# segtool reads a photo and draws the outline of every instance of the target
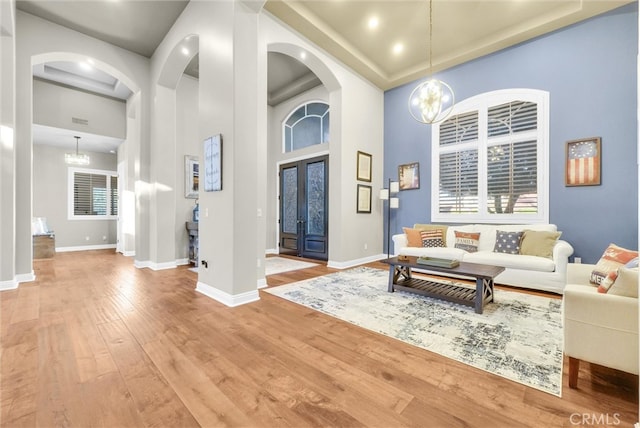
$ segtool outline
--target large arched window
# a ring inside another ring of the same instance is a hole
[[[293,110],[285,120],[283,124],[283,151],[288,152],[315,145],[329,142],[329,105],[320,101],[314,101],[305,104]]]

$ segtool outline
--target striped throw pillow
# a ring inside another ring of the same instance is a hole
[[[444,247],[443,233],[441,229],[435,229],[431,230],[421,230],[422,247]]]

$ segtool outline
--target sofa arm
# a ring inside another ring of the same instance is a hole
[[[403,234],[397,234],[392,236],[392,239],[394,244],[394,248],[393,255],[398,255],[401,248],[407,247],[408,245],[408,241],[406,236],[403,232]]]
[[[594,270],[595,266],[594,264],[580,264],[570,263],[567,267],[567,277],[566,284],[579,284],[586,285],[590,283],[590,279],[591,273]]]
[[[563,300],[564,350],[567,356],[621,370],[631,373],[638,374],[638,299],[622,296],[598,293],[595,287],[575,284],[569,284],[565,287]]]

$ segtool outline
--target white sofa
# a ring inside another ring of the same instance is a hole
[[[468,225],[450,225],[447,229],[445,247],[409,247],[407,238],[405,234],[398,234],[393,236],[394,248],[394,255],[422,256],[460,260],[466,262],[485,264],[505,267],[505,271],[495,278],[495,283],[558,293],[562,295],[566,282],[566,275],[569,258],[573,253],[574,249],[568,242],[560,239],[555,243],[551,258],[527,255],[498,253],[493,251],[495,243],[497,231],[517,232],[527,230],[557,232],[557,225],[549,224],[494,225],[481,224],[472,224]],[[455,231],[480,233],[478,252],[469,252],[455,247]]]
[[[585,361],[635,374],[638,374],[638,298],[620,295],[597,293],[597,287],[589,283],[590,275],[596,265],[591,264],[569,264],[563,303],[564,352],[569,358],[569,386],[576,389],[580,360]]]

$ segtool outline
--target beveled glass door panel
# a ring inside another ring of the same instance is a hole
[[[328,156],[314,158],[280,166],[280,254],[295,254],[299,256],[327,260],[328,256]]]

